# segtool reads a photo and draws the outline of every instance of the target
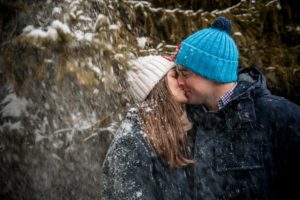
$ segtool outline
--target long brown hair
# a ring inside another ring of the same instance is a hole
[[[166,75],[152,90],[145,100],[139,108],[139,116],[142,128],[146,135],[146,139],[149,143],[151,148],[160,156],[165,160],[170,168],[178,168],[190,164],[194,162],[188,158],[187,147],[187,133],[188,132],[184,131],[182,123],[180,119],[185,109],[184,105],[174,100],[174,99],[168,85]]]

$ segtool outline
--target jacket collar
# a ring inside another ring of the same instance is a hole
[[[233,93],[233,95],[231,101],[238,99],[244,99],[250,96],[255,96],[255,97],[259,96],[263,96],[269,94],[270,94],[270,92],[267,88],[266,81],[264,76],[257,68],[253,67],[248,67],[250,68],[244,68],[239,70],[238,75],[238,83]]]

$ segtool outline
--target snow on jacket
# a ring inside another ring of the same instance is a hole
[[[245,200],[264,199],[300,199],[300,193],[299,189],[300,181],[300,108],[295,104],[281,97],[271,95],[266,86],[265,80],[262,74],[254,68],[247,68],[239,71],[239,77],[238,84],[234,91],[232,100],[222,109],[218,112],[205,112],[201,106],[188,106],[188,115],[194,125],[192,131],[193,157],[196,162],[190,169],[192,174],[191,179],[193,189],[194,199],[241,199]]]
[[[144,137],[144,134],[140,127],[137,117],[136,108],[132,108],[128,113],[125,119],[118,130],[114,139],[111,144],[103,164],[102,183],[101,193],[102,195],[102,199],[115,200],[128,199],[132,200],[139,199],[148,200],[161,199],[159,200],[168,199],[172,200],[181,199],[191,199],[191,193],[185,170],[185,168],[175,169],[170,169],[166,166],[164,161],[157,156],[150,148]]]

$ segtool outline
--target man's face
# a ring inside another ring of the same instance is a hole
[[[210,100],[211,95],[212,87],[211,81],[200,76],[180,66],[176,68],[178,75],[178,81],[179,85],[183,87],[185,92],[185,94],[188,98],[188,102],[189,104],[202,105],[209,105],[207,104],[211,99]]]

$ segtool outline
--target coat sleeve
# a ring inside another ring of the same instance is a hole
[[[133,199],[131,200],[140,199],[159,199],[158,194],[157,187],[154,180],[152,172],[152,165],[151,156],[146,147],[144,143],[136,137],[132,136],[125,136],[118,139],[112,143],[103,164],[102,181],[102,199],[116,200],[123,199]]]
[[[292,155],[297,156],[292,159],[292,160],[296,160],[294,159],[295,158],[299,158],[300,156],[300,107],[297,105],[285,99],[284,99],[281,104],[279,109],[276,110],[278,111],[276,114],[277,119],[275,123],[276,123],[276,129],[277,129],[280,136],[279,142],[280,146],[283,151]]]
[[[278,199],[288,199],[292,198],[299,197],[300,171],[300,111],[300,107],[293,103],[285,99],[283,99],[280,104],[278,109],[274,116],[276,118],[273,122],[274,126],[270,128],[277,130],[273,133],[276,138],[274,141],[274,146],[276,146],[274,153],[275,155],[278,176],[276,177],[277,189],[279,197]]]

